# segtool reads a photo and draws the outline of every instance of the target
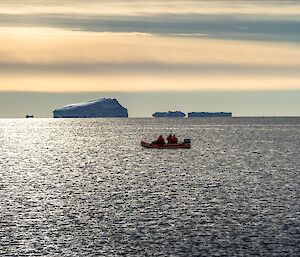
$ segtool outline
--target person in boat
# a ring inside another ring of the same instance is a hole
[[[174,133],[171,139],[171,143],[176,144],[178,143],[178,140],[175,134]]]
[[[167,137],[167,142],[170,143],[171,143],[173,135],[172,134],[168,134],[170,135]]]
[[[162,135],[160,135],[157,140],[152,143],[156,144],[165,144],[165,141]]]

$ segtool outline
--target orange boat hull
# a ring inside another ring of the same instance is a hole
[[[185,143],[169,144],[155,144],[149,143],[142,141],[140,145],[146,148],[164,149],[184,149],[191,148],[191,144],[189,143]]]

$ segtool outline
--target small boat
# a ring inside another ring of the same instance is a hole
[[[191,148],[191,144],[189,139],[185,139],[184,142],[176,143],[157,144],[153,143],[149,143],[142,141],[141,142],[141,146],[147,148],[164,149],[184,149]]]

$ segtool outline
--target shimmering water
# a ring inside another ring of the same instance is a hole
[[[65,120],[41,119],[0,120],[0,256],[299,256],[300,248],[299,192],[300,184],[300,118],[236,118],[232,119],[126,119]],[[180,138],[192,138],[192,149],[172,150],[155,150],[142,149],[139,144],[141,139],[152,140],[160,133],[167,135],[171,130]]]

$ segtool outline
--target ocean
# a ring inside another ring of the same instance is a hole
[[[132,118],[124,119],[0,119],[0,256],[194,256],[300,256],[300,118],[263,118],[153,119]],[[140,146],[140,140],[153,141],[160,134],[167,136],[172,131],[180,139],[191,138],[192,149],[145,149]]]

